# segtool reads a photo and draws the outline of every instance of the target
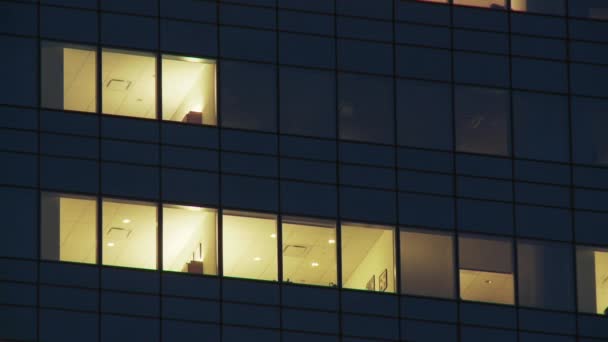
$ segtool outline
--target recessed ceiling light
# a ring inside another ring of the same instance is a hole
[[[128,224],[132,221],[130,219],[126,218],[122,220],[122,223],[127,224]]]
[[[191,211],[195,211],[195,212],[203,210],[199,207],[191,206],[185,206],[186,209]]]
[[[491,284],[494,282],[491,280],[485,280],[485,283],[487,284]]]
[[[330,244],[335,244],[336,241],[333,239],[329,239],[328,242]]]
[[[311,265],[313,267],[318,267],[319,265],[319,263],[317,262],[312,262]]]
[[[257,256],[252,259],[255,261],[260,261],[263,259],[261,257],[257,257]]]
[[[276,238],[278,236],[274,233],[273,233],[269,236],[272,238]]]
[[[113,242],[108,242],[107,245],[109,247],[114,247],[115,245],[115,243]]]

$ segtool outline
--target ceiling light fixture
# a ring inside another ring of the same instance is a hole
[[[132,221],[130,219],[126,218],[122,220],[122,223],[127,224],[128,224]]]
[[[318,267],[319,265],[319,263],[317,262],[312,262],[311,265],[313,267]]]
[[[109,247],[114,247],[115,245],[115,243],[113,242],[108,242],[107,245]]]
[[[491,284],[494,282],[491,280],[485,280],[485,283],[487,284]]]
[[[269,236],[272,238],[276,238],[278,236],[274,233],[273,233]]]
[[[330,244],[335,244],[336,241],[333,239],[329,239],[328,242]]]
[[[257,262],[257,261],[261,261],[262,259],[263,258],[257,256],[252,259]]]

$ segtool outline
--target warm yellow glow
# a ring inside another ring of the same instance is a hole
[[[260,257],[254,257],[253,260],[257,262],[257,261],[261,261],[263,259]]]
[[[328,242],[330,244],[335,244],[336,241],[333,239],[329,239]]]
[[[596,298],[597,314],[604,314],[607,309],[608,311],[608,252],[604,251],[594,251],[595,266],[596,292]]]
[[[193,124],[206,124],[213,125],[217,124],[216,111],[216,73],[214,61],[197,58],[164,55],[162,63],[163,77],[162,76],[163,90],[163,120],[178,121]]]
[[[277,236],[277,235],[273,233],[273,234],[270,235],[271,238],[276,238]]]
[[[312,262],[311,265],[313,267],[318,267],[319,265],[319,263],[317,262]]]
[[[489,8],[506,9],[506,0],[454,0],[454,4],[457,5],[461,5],[479,7]]]
[[[114,247],[115,245],[115,243],[113,242],[108,242],[107,245],[109,247]]]
[[[127,224],[128,224],[132,221],[131,220],[127,218],[125,219],[124,220],[123,218],[122,223]]]
[[[367,290],[365,289],[386,292],[395,292],[395,258],[394,245],[395,245],[393,228],[367,225],[345,224],[342,227],[342,266],[344,287],[349,288]]]
[[[480,271],[461,269],[459,273],[460,285],[461,299],[466,300],[482,302],[514,305],[514,279],[512,273],[504,273]]]

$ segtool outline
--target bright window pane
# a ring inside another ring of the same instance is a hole
[[[47,193],[42,193],[41,198],[41,258],[48,260],[64,261],[96,264],[97,220],[97,202],[95,198],[89,197]]]
[[[458,5],[464,5],[469,6],[489,8],[498,9],[506,9],[506,0],[454,0],[453,4]]]
[[[196,274],[217,275],[217,210],[213,209],[189,206],[171,205],[164,204],[163,209],[163,270]]]
[[[608,249],[604,248],[584,247],[577,247],[576,264],[577,262],[577,279],[578,301],[578,309],[580,312],[601,314],[602,315],[608,315]]]
[[[403,293],[414,295],[448,298],[455,298],[454,247],[454,239],[452,234],[419,230],[406,231],[402,230],[400,234],[401,254],[401,287]]]
[[[334,222],[300,218],[283,218],[282,229],[283,277],[285,282],[329,286],[337,286],[336,242],[336,228]]]
[[[512,249],[512,242],[508,239],[474,236],[459,236],[459,261],[460,295],[461,299],[473,301],[514,305],[514,283]]]
[[[157,269],[157,209],[156,204],[114,199],[104,199],[102,209],[102,221],[103,247],[102,252],[104,265],[151,269]]]
[[[540,308],[560,310],[573,310],[574,303],[573,288],[573,267],[572,250],[570,245],[554,243],[545,243],[529,241],[519,241],[517,246],[518,264],[518,295],[519,305]]]
[[[277,247],[277,223],[276,216],[263,214],[242,212],[225,212],[223,216],[223,268],[224,276],[275,281],[278,280]]]
[[[103,77],[102,86],[102,111],[106,114],[110,114],[152,119],[156,118],[156,57],[150,53],[109,49],[103,49],[102,56],[102,73]]]
[[[538,13],[556,15],[563,15],[565,11],[565,0],[511,0],[511,9],[515,11]],[[579,0],[570,0],[573,1],[581,1]]]
[[[343,287],[348,288],[384,292],[396,292],[395,277],[394,229],[390,227],[366,225],[362,224],[346,223],[342,225],[342,271]]]
[[[163,120],[175,121],[194,124],[217,125],[216,109],[216,68],[215,61],[197,58],[164,55],[162,61],[162,90]]]
[[[76,45],[46,42],[42,42],[41,49],[41,107],[88,112],[96,112],[96,49],[92,47]]]

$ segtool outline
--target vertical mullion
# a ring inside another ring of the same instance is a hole
[[[159,294],[158,298],[159,306],[159,335],[161,340],[163,333],[163,269],[164,259],[163,244],[164,222],[163,191],[163,150],[162,146],[163,142],[163,124],[162,117],[163,113],[162,66],[161,39],[161,0],[156,0],[157,10],[156,22],[157,24],[157,52],[155,53],[156,59],[156,116],[159,133],[157,145],[159,156],[157,169],[159,173],[159,197],[156,204],[157,212],[157,271],[159,275]]]
[[[98,340],[102,341],[102,316],[101,312],[102,302],[102,278],[103,274],[102,270],[103,266],[103,209],[102,182],[102,135],[103,87],[103,64],[103,51],[101,45],[102,18],[101,11],[101,0],[97,0],[97,35],[96,58],[96,77],[95,81],[96,101],[96,110],[98,129],[97,135],[98,149],[97,161],[98,175],[98,191],[96,211],[97,252],[98,274],[98,301],[97,305],[98,331]]]
[[[219,320],[219,335],[220,341],[224,341],[223,327],[224,323],[223,314],[224,310],[223,275],[223,220],[223,198],[222,194],[223,188],[222,161],[222,121],[221,80],[220,45],[221,32],[220,19],[220,12],[221,0],[214,1],[216,8],[216,65],[215,76],[216,80],[215,84],[216,88],[215,94],[216,98],[216,125],[217,139],[218,185],[218,196],[217,225],[216,229],[217,233],[216,241],[217,251],[216,255],[217,265],[217,273],[219,285]]]

